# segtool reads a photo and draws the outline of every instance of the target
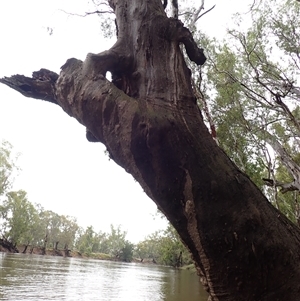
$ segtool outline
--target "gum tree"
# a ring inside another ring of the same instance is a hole
[[[187,68],[180,45],[184,45],[189,60],[200,66],[206,61],[203,52],[194,41],[191,33],[178,19],[166,17],[161,0],[108,0],[109,4],[116,17],[118,39],[111,49],[99,54],[89,54],[84,62],[71,58],[62,67],[59,75],[44,69],[34,73],[31,79],[18,74],[9,78],[4,78],[0,81],[28,97],[46,100],[61,106],[66,113],[75,118],[87,128],[88,141],[98,141],[106,145],[111,158],[133,176],[174,226],[191,253],[202,281],[210,295],[210,300],[300,300],[300,230],[269,203],[265,197],[249,178],[238,169],[215,143],[204,124],[191,84],[191,71]],[[112,74],[112,81],[107,80],[105,76],[109,70]]]

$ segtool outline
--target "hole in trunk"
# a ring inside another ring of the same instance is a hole
[[[106,79],[110,81],[111,83],[112,79],[112,75],[111,72],[107,71],[106,74]]]

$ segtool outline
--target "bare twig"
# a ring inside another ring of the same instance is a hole
[[[80,14],[67,12],[63,10],[59,10],[69,15],[73,16],[84,17],[95,14],[103,14],[108,13],[110,14],[114,13],[113,10],[98,10],[91,12],[85,12],[85,14]]]
[[[196,22],[203,16],[212,10],[216,5],[214,5],[209,9],[201,14],[200,13],[203,9],[204,11],[204,0],[202,0],[201,3],[200,7],[198,9],[194,14],[193,21],[191,23],[192,26],[195,25]]]
[[[204,0],[202,0],[201,3],[201,4],[198,10],[194,13],[193,24],[196,22],[196,18],[197,18],[202,10],[204,10]]]
[[[197,17],[195,21],[199,20],[200,18],[209,12],[213,9],[214,9],[216,5],[213,5],[212,7]]]

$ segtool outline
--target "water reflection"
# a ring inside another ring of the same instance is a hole
[[[170,270],[169,275],[165,275],[164,280],[165,278],[164,285],[162,292],[165,299],[161,299],[159,300],[176,301],[181,301],[185,300],[194,301],[198,301],[207,300],[207,295],[204,291],[202,287],[199,283],[199,279],[195,273],[194,275],[191,271],[185,270]]]
[[[208,300],[200,285],[197,276],[188,271],[180,271],[165,267],[149,265],[118,263],[115,262],[46,256],[14,254],[10,254],[0,253],[0,300],[20,300],[68,300],[72,301],[79,300],[124,301],[128,300],[133,301],[159,301],[163,300],[168,301],[201,301]]]

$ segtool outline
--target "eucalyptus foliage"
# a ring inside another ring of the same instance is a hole
[[[254,3],[248,13],[235,15],[236,26],[229,30],[223,41],[212,40],[197,31],[198,40],[205,44],[208,60],[205,67],[196,69],[192,65],[195,91],[209,129],[216,140],[225,151],[238,166],[242,170],[263,190],[273,204],[282,211],[292,220],[299,223],[299,207],[300,171],[299,165],[300,112],[299,108],[300,92],[300,23],[299,14],[300,6],[299,2],[290,0],[282,1],[265,0]]]

